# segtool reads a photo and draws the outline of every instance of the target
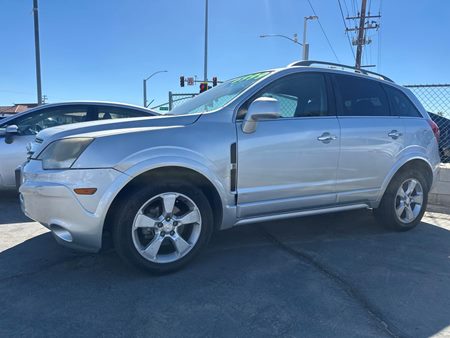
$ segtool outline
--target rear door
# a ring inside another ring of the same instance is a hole
[[[372,79],[357,76],[334,74],[333,76],[338,108],[338,118],[341,129],[341,147],[336,186],[339,204],[373,201],[377,199],[382,185],[386,177],[396,162],[404,146],[404,125],[398,116],[392,116],[387,95],[380,82]]]

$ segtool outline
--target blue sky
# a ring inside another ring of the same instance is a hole
[[[142,79],[157,70],[166,69],[169,73],[159,74],[148,82],[148,97],[158,103],[167,102],[167,92],[196,92],[198,87],[179,88],[179,76],[203,75],[203,56],[204,0],[39,0],[43,94],[47,95],[49,102],[72,100],[106,100],[142,104]],[[296,32],[301,37],[304,17],[313,14],[306,0],[209,0],[210,12],[209,57],[209,75],[225,79],[249,72],[282,66],[300,58],[301,47],[283,39],[272,38],[260,39],[259,34],[277,33],[291,36]],[[380,36],[374,31],[373,44],[367,48],[367,63],[378,64],[378,70],[400,83],[450,83],[450,38],[450,1],[442,0],[415,1],[401,0],[383,0]],[[36,101],[32,0],[0,0],[0,43],[0,105]],[[337,0],[311,0],[341,63],[354,64],[353,57],[345,34]],[[310,59],[336,61],[317,23],[309,22]],[[382,0],[369,0],[373,12],[377,12]],[[351,15],[354,1],[359,6],[360,0],[345,0]]]

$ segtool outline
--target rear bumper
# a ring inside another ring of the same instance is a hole
[[[104,199],[108,197],[107,190],[116,179],[124,174],[112,169],[67,170],[49,171],[36,170],[36,161],[32,161],[23,168],[23,182],[19,188],[22,211],[28,216],[51,230],[57,242],[71,248],[91,252],[101,250],[103,225],[107,210]],[[74,189],[78,187],[94,187],[98,189],[94,195],[82,196],[75,194]]]

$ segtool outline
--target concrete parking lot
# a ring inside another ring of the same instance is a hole
[[[407,336],[422,337],[436,335],[450,335],[450,216],[440,213],[430,213],[415,230],[405,233],[390,232],[376,225],[368,210],[274,222],[237,228],[218,233],[205,252],[184,270],[169,275],[155,277],[124,265],[112,250],[95,255],[78,253],[58,246],[44,228],[21,215],[15,195],[1,195],[0,203],[0,336],[105,336],[227,336]]]

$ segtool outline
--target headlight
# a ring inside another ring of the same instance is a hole
[[[48,145],[40,154],[37,159],[42,161],[43,169],[66,169],[70,168],[82,153],[93,140],[93,138],[68,138],[55,141]]]

